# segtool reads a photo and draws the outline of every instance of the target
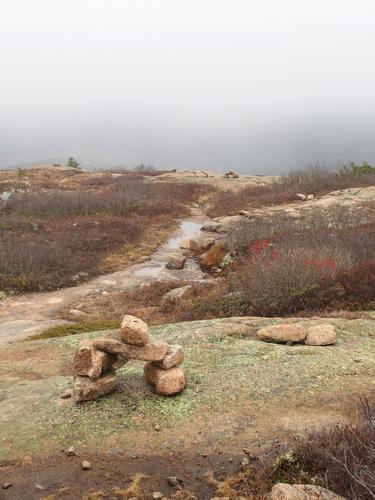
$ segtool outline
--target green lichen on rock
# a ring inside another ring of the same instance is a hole
[[[183,346],[185,353],[185,366],[189,386],[184,392],[174,397],[157,396],[143,379],[143,362],[129,362],[118,371],[120,382],[118,390],[112,394],[99,400],[75,406],[60,399],[61,393],[73,384],[70,373],[72,357],[80,339],[102,336],[109,332],[92,332],[67,337],[12,344],[2,350],[0,368],[0,445],[4,459],[16,458],[28,453],[37,455],[55,452],[68,444],[74,443],[92,449],[106,449],[115,443],[125,443],[132,449],[150,444],[154,438],[153,428],[158,424],[164,431],[161,443],[167,447],[178,448],[184,439],[177,434],[181,427],[185,433],[195,433],[200,426],[206,426],[207,439],[223,439],[231,443],[237,439],[231,425],[239,420],[247,421],[250,411],[254,417],[267,414],[270,409],[281,414],[292,405],[312,408],[347,396],[368,393],[375,388],[375,321],[332,319],[328,320],[337,327],[338,341],[335,346],[319,347],[276,345],[256,340],[256,332],[260,327],[285,321],[281,319],[253,318],[227,318],[219,320],[210,320],[161,326],[151,328],[152,335]],[[228,428],[219,430],[210,422],[227,419]]]

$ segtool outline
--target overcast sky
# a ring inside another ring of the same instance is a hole
[[[375,162],[375,0],[63,0],[0,0],[0,168],[26,162],[64,159],[68,156],[95,161],[100,165],[132,165],[146,163],[161,167],[194,168],[217,170],[231,168],[250,173],[278,172],[318,162],[333,165],[350,160]]]

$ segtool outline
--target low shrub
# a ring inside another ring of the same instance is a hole
[[[222,482],[215,482],[219,492],[230,498],[246,497],[250,499],[265,498],[275,483],[282,482],[292,484],[313,484],[327,488],[333,492],[346,498],[362,500],[369,500],[375,498],[375,413],[374,406],[363,400],[361,406],[361,415],[354,423],[326,427],[297,438],[283,445],[279,445],[270,450],[258,460],[255,460],[247,470]]]
[[[371,167],[366,164],[360,166],[353,164],[334,171],[318,166],[312,167],[302,170],[294,170],[267,185],[248,187],[238,191],[224,191],[216,193],[212,198],[208,214],[213,217],[237,213],[240,209],[285,203],[295,201],[297,193],[322,195],[336,190],[354,187],[375,186],[375,167]]]

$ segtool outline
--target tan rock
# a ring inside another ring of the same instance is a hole
[[[84,377],[78,376],[74,378],[73,398],[76,403],[84,401],[88,401],[97,399],[114,391],[116,388],[118,380],[115,372],[108,372],[97,379],[93,380],[88,377]]]
[[[161,303],[162,305],[166,305],[175,304],[188,297],[192,295],[193,289],[192,285],[184,285],[186,286],[176,288],[171,290],[164,294]]]
[[[207,250],[213,246],[215,242],[215,238],[200,238],[198,239],[194,239],[190,240],[190,248],[193,252],[198,253],[207,251]]]
[[[146,323],[140,319],[134,316],[130,315],[125,315],[122,321],[121,326],[121,340],[126,343],[132,345],[141,346],[147,344],[149,337],[149,331],[148,327]]]
[[[184,359],[184,353],[182,347],[179,345],[170,345],[167,353],[164,359],[161,361],[154,362],[155,365],[165,370],[168,370],[183,363]]]
[[[296,343],[304,341],[307,335],[307,330],[302,325],[294,324],[281,324],[279,325],[272,325],[261,328],[257,333],[257,337],[261,340],[268,342],[283,343],[291,342]]]
[[[144,373],[147,382],[154,386],[156,391],[158,394],[168,396],[177,394],[186,388],[186,378],[184,370],[179,367],[175,367],[168,370],[164,370],[156,366],[152,363],[147,363],[144,367]]]
[[[111,370],[118,359],[116,355],[101,351],[95,348],[93,344],[94,340],[85,340],[81,340],[75,355],[73,366],[73,376],[86,376],[92,379],[97,379],[103,374]]]
[[[324,488],[318,486],[301,484],[297,485],[293,485],[281,483],[274,485],[269,496],[270,500],[336,500],[345,500],[345,498],[330,491]]]
[[[320,324],[307,328],[307,336],[305,340],[305,344],[311,346],[322,346],[335,344],[337,339],[335,328],[332,324]]]
[[[147,361],[160,361],[164,359],[169,349],[169,345],[165,342],[161,341],[157,341],[141,346],[136,346],[122,343],[121,341],[114,338],[104,338],[102,339],[97,339],[93,341],[95,348],[111,353],[115,354],[128,359],[135,359]]]
[[[168,261],[166,265],[167,268],[172,270],[175,269],[179,270],[183,268],[185,264],[186,260],[185,256],[181,254],[171,254],[168,259]]]

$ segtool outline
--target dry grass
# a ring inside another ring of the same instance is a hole
[[[188,213],[187,205],[199,199],[205,188],[187,183],[152,183],[133,178],[135,174],[117,177],[101,176],[49,169],[29,171],[22,174],[22,180],[29,179],[29,191],[14,193],[0,213],[0,289],[9,292],[42,291],[75,285],[78,281],[71,278],[78,273],[83,273],[81,281],[102,273],[114,271],[131,263],[140,261],[151,254],[177,224],[179,218]],[[42,172],[46,174],[45,183],[51,180],[49,176],[56,173],[55,179],[60,189],[51,190],[40,190]],[[79,179],[74,188],[61,189],[71,179]],[[13,172],[6,172],[5,181],[18,176]],[[100,188],[97,183],[100,178],[102,182]]]
[[[308,169],[296,171],[292,171],[275,181],[264,186],[247,187],[241,190],[235,192],[231,191],[224,191],[214,194],[208,214],[212,217],[234,214],[238,213],[239,210],[247,208],[281,204],[296,201],[296,193],[323,195],[336,190],[354,187],[363,187],[375,185],[375,173],[372,172],[366,173],[358,171],[349,167],[343,168],[337,171],[333,171],[320,167],[313,167]]]
[[[245,471],[224,481],[217,481],[212,475],[206,479],[217,488],[217,495],[234,500],[241,496],[251,499],[265,498],[275,484],[279,482],[293,484],[313,484],[324,487],[346,498],[362,500],[369,500],[375,498],[375,418],[374,407],[364,400],[361,406],[361,417],[352,423],[324,428],[307,434],[281,446],[279,445],[270,450],[259,459],[254,461]]]

